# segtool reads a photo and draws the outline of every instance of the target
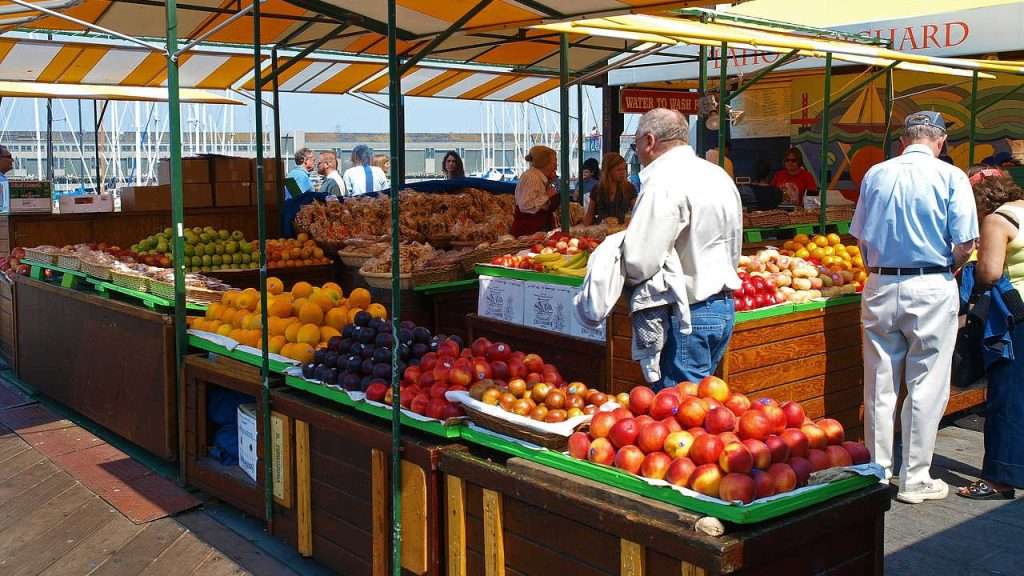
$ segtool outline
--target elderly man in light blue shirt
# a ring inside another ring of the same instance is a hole
[[[906,382],[907,394],[901,412],[902,466],[897,499],[912,504],[946,497],[949,489],[942,480],[930,478],[930,469],[938,426],[948,401],[952,355],[956,339],[959,296],[953,273],[966,262],[979,235],[976,208],[969,180],[961,170],[936,158],[947,138],[944,118],[937,112],[917,112],[906,117],[903,154],[873,167],[865,176],[850,232],[857,240],[870,275],[863,289],[862,308],[864,371],[864,423],[866,443],[876,461],[892,476],[894,412],[901,381]]]

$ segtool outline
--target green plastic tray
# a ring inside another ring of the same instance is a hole
[[[262,364],[262,358],[260,356],[237,350],[230,350],[220,345],[205,339],[189,334],[189,346],[227,357],[255,367],[260,368]],[[273,373],[283,374],[286,369],[293,365],[286,363],[270,359],[270,371]]]
[[[21,262],[30,266],[30,277],[37,280],[43,280],[43,270],[48,269],[62,274],[61,285],[66,288],[72,288],[76,287],[78,280],[83,280],[87,278],[87,274],[79,271],[64,268],[56,265],[44,263],[30,259],[25,259]]]
[[[361,401],[354,401],[344,392],[288,375],[285,379],[286,385],[299,389],[352,408],[358,411],[389,421],[393,418],[391,408],[385,408]],[[444,438],[460,438],[465,426],[460,425],[452,426],[446,426],[438,422],[426,422],[409,417],[403,413],[400,417],[401,425]]]
[[[646,497],[737,524],[751,524],[761,522],[821,503],[835,497],[867,487],[878,482],[874,476],[857,476],[833,482],[819,489],[768,502],[742,506],[719,504],[687,496],[669,488],[652,486],[635,476],[610,467],[575,459],[565,454],[546,449],[531,449],[510,441],[466,427],[462,434],[464,440],[514,456],[523,458],[565,472],[573,474]]]
[[[577,287],[582,285],[583,278],[509,268],[483,264],[479,264],[475,266],[475,272],[479,275],[483,275],[528,281],[539,282]]]

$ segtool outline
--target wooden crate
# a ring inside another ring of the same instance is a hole
[[[250,515],[265,519],[263,448],[264,425],[261,398],[262,380],[259,369],[227,358],[204,354],[187,355],[180,400],[182,435],[181,452],[179,465],[185,482],[235,506]],[[236,391],[251,396],[256,404],[257,435],[260,440],[257,444],[257,479],[254,483],[238,466],[225,466],[208,456],[210,437],[208,426],[207,409],[208,390],[212,387],[219,387]],[[270,382],[273,387],[280,381],[276,378]]]
[[[478,305],[478,286],[474,286],[469,289],[451,292],[438,293],[429,296],[433,313],[433,323],[431,328],[434,333],[441,333],[451,335],[458,335],[468,342],[469,334],[466,318],[477,311]]]
[[[340,407],[297,391],[278,389],[272,392],[272,409],[287,417],[292,425],[294,494],[287,506],[278,501],[274,511],[273,533],[296,547],[301,554],[312,557],[336,572],[349,576],[389,574],[391,519],[390,502],[390,465],[391,437],[389,423],[345,412]],[[442,488],[437,463],[446,446],[405,432],[402,442],[402,574],[443,575]]]
[[[16,375],[17,373],[17,325],[16,296],[16,284],[0,276],[0,354]]]
[[[509,459],[503,464],[455,450],[442,453],[441,466],[445,481],[446,557],[448,576],[515,574],[520,575],[571,574],[575,576],[642,575],[646,576],[820,574],[883,574],[884,514],[891,504],[888,486],[875,485],[806,510],[760,524],[743,527],[727,525],[725,534],[714,538],[694,530],[698,515],[519,459]]]
[[[20,378],[41,392],[162,459],[173,461],[178,457],[178,436],[176,396],[173,317],[123,302],[80,291],[66,289],[21,276],[16,278],[18,329],[18,365]]]

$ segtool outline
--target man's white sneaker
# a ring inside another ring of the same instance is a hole
[[[947,484],[943,481],[939,479],[934,479],[929,482],[921,485],[917,488],[898,492],[896,499],[900,501],[911,504],[918,504],[928,500],[938,500],[945,499],[948,495],[949,490]]]

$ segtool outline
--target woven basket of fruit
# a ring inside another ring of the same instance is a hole
[[[360,273],[371,287],[381,289],[391,289],[392,285],[392,276],[390,272],[371,272],[360,268]],[[415,286],[412,273],[405,273],[400,275],[400,290],[409,290]]]
[[[366,262],[374,257],[374,255],[361,251],[350,251],[343,249],[337,253],[344,265],[356,268],[361,268]]]
[[[70,270],[75,270],[77,271],[81,269],[81,262],[79,256],[76,254],[62,252],[57,254],[57,266]]]
[[[815,209],[808,210],[797,210],[789,214],[790,224],[798,225],[803,224],[813,224],[819,222],[819,210]]]
[[[80,259],[81,271],[91,276],[104,281],[111,281],[110,265],[102,262],[94,262],[87,259]]]
[[[412,277],[415,286],[423,286],[455,281],[460,279],[464,276],[462,266],[458,263],[419,270],[413,273]]]
[[[790,215],[786,212],[781,210],[770,210],[750,213],[744,217],[749,223],[749,227],[756,228],[763,228],[787,225],[791,223]]]
[[[140,292],[147,292],[149,287],[149,279],[141,274],[127,273],[112,269],[110,271],[111,280],[115,285]]]
[[[48,264],[56,264],[56,257],[57,249],[53,247],[42,246],[34,248],[25,248],[25,258]]]
[[[535,243],[536,239],[518,239],[513,241],[505,241],[493,243],[485,247],[479,248],[467,254],[462,260],[464,270],[472,271],[477,263],[489,263],[493,258],[507,254],[516,254],[521,251],[529,248]]]
[[[837,206],[835,207],[826,207],[827,222],[842,222],[852,220],[854,213],[854,206]]]
[[[470,421],[477,425],[503,435],[521,440],[556,451],[566,451],[568,444],[568,437],[552,432],[545,432],[516,423],[503,418],[486,413],[467,404],[462,405]]]

